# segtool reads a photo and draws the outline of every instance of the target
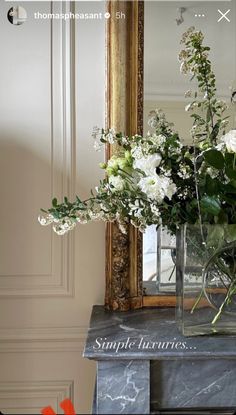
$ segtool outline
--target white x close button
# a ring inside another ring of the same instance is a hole
[[[230,22],[230,19],[226,16],[230,13],[231,9],[229,9],[225,12],[222,12],[219,8],[218,11],[219,12],[221,16],[218,20],[218,22],[222,21],[224,19],[229,22]]]

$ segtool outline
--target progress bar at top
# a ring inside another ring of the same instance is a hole
[[[147,2],[177,2],[182,3],[186,1],[191,2],[191,1],[196,2],[196,0],[144,0]],[[18,2],[19,4],[19,1],[22,2],[49,2],[50,0],[5,0],[5,2],[9,2],[13,3],[14,2]],[[226,3],[233,1],[231,0],[198,0],[198,2],[213,2],[211,3],[218,2],[223,2],[221,3],[228,2]],[[95,1],[99,2],[104,1],[106,0],[73,0],[74,1],[76,2],[81,1],[79,2],[87,1],[85,2],[91,1]],[[62,1],[67,2],[72,0],[54,0],[52,1],[54,2],[58,2]],[[136,0],[122,0],[125,1],[138,1]],[[110,0],[113,1],[117,1],[115,0]]]

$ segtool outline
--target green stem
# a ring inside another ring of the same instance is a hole
[[[204,288],[202,288],[200,293],[191,310],[191,313],[192,315],[198,305],[204,293]]]
[[[204,238],[202,222],[201,208],[200,203],[199,191],[198,184],[197,168],[196,163],[197,158],[196,153],[196,147],[194,143],[194,173],[195,187],[197,203],[198,208],[199,218],[200,230],[202,238],[202,241],[205,242]]]
[[[219,319],[220,318],[222,313],[225,306],[231,298],[231,296],[234,294],[230,292],[232,291],[231,290],[233,286],[235,283],[235,281],[233,281],[230,286],[229,288],[226,296],[225,299],[221,305],[218,312],[212,321],[212,325],[216,324],[216,323]]]
[[[207,76],[206,69],[205,67],[202,67],[203,73],[202,71],[205,84],[205,91],[207,95],[208,105],[211,121],[211,127],[213,131],[214,125],[214,119],[212,107],[211,102],[211,98],[209,92],[210,94],[210,86],[208,82]],[[200,50],[201,60],[203,59],[202,50]]]

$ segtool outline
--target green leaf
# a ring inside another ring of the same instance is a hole
[[[209,123],[211,119],[212,113],[210,107],[208,107],[207,112],[206,118],[206,122]]]
[[[224,167],[224,158],[221,152],[215,149],[212,149],[205,152],[204,155],[205,160],[213,167],[219,170],[223,169]]]
[[[221,210],[219,214],[217,220],[218,218],[217,223],[220,224],[227,224],[228,222],[228,216],[226,212],[222,209]]]
[[[54,210],[52,213],[54,217],[54,218],[59,219],[60,219],[60,213],[59,212]]]
[[[227,167],[233,167],[234,163],[234,153],[228,153],[228,151],[225,155],[225,163]]]
[[[236,180],[236,169],[230,167],[226,167],[225,172],[228,178],[235,180]]]
[[[204,211],[215,216],[216,216],[220,213],[221,209],[221,206],[219,200],[211,196],[204,196],[201,200],[200,204],[203,211]]]
[[[53,207],[57,207],[57,202],[58,204],[57,199],[58,198],[53,198],[52,203]]]
[[[206,177],[206,181],[205,185],[206,193],[210,196],[218,194],[218,181],[216,179],[212,179],[207,173]]]
[[[236,224],[232,224],[227,226],[226,225],[225,231],[226,229],[226,238],[227,242],[232,242],[236,240]]]
[[[208,247],[212,247],[219,248],[222,244],[224,237],[224,230],[223,226],[219,225],[213,225],[215,226],[210,226],[209,229],[207,239],[207,245]]]
[[[212,131],[210,135],[210,139],[212,142],[217,138],[218,134],[219,134],[220,122],[218,121],[214,126]]]
[[[222,193],[229,194],[227,193],[231,194],[235,194],[236,192],[236,181],[233,180],[228,183],[226,185],[225,183],[221,183],[221,189]]]

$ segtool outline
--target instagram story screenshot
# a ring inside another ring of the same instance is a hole
[[[236,415],[236,0],[0,0],[0,414],[66,415],[87,414]]]

